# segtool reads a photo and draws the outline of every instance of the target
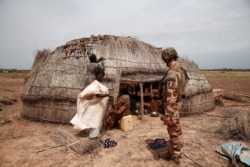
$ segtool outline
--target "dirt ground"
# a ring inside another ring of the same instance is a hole
[[[20,95],[24,85],[24,78],[12,77],[14,78],[6,78],[0,77],[0,98],[7,96],[9,98],[18,100],[12,105],[2,105],[0,113],[0,121],[8,120],[12,121],[0,127],[0,167],[32,167],[36,166],[47,167],[47,166],[74,167],[84,166],[89,167],[107,167],[111,166],[120,167],[162,167],[166,166],[171,167],[177,166],[188,167],[196,166],[209,167],[215,166],[220,167],[228,166],[228,161],[224,159],[215,151],[219,145],[234,141],[238,141],[250,146],[250,141],[245,141],[229,139],[225,139],[217,132],[226,116],[225,110],[238,107],[242,107],[246,110],[250,110],[249,105],[240,106],[242,103],[223,99],[224,107],[218,106],[213,110],[199,115],[194,115],[180,118],[183,131],[184,143],[184,150],[180,165],[176,165],[173,161],[167,161],[161,156],[160,152],[149,149],[147,142],[158,138],[163,138],[168,139],[166,128],[160,120],[160,117],[152,117],[149,115],[145,115],[142,120],[138,119],[135,115],[133,116],[134,124],[134,130],[129,132],[123,132],[118,129],[106,131],[101,138],[104,139],[109,138],[117,142],[117,146],[109,148],[100,148],[94,152],[83,155],[79,154],[65,146],[59,146],[60,144],[53,139],[53,133],[59,128],[64,129],[75,135],[78,132],[70,125],[64,125],[41,122],[36,122],[24,119],[20,115],[20,111],[22,106]],[[220,72],[203,72],[214,89],[221,88],[227,93],[237,93],[250,95],[250,73],[231,72],[232,77],[228,77],[224,78],[216,77],[215,73],[221,76]]]

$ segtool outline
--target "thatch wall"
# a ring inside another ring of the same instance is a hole
[[[120,83],[127,82],[141,83],[148,82],[158,82],[167,71],[166,65],[162,60],[160,54],[162,48],[157,48],[151,45],[130,37],[122,37],[106,35],[102,36],[92,36],[88,38],[82,38],[70,41],[63,45],[58,47],[41,61],[35,61],[39,64],[34,65],[29,76],[26,80],[22,95],[22,100],[23,104],[22,115],[30,118],[39,119],[56,122],[68,122],[74,115],[76,111],[76,100],[77,96],[84,88],[84,80],[86,77],[86,66],[89,62],[88,57],[89,53],[94,53],[99,57],[105,58],[104,63],[106,76],[103,83],[109,88],[110,94],[117,98]],[[198,68],[193,62],[184,59],[179,62],[185,64],[191,79],[185,95],[191,99],[200,95],[202,100],[198,101],[198,105],[208,103],[207,109],[213,108],[212,99],[213,97],[209,95],[212,90],[205,78],[201,73]],[[187,112],[201,112],[200,108],[197,109],[185,110]],[[186,102],[188,106],[190,107],[189,102]],[[194,106],[190,108],[196,108]]]
[[[211,110],[215,107],[214,102],[212,88],[211,86],[206,79],[205,76],[199,68],[197,64],[187,59],[182,58],[177,60],[179,61],[179,62],[182,66],[184,68],[187,70],[187,74],[189,78],[185,90],[185,97],[183,100],[183,106],[181,112],[180,112],[182,116],[186,116],[192,114],[200,113]]]

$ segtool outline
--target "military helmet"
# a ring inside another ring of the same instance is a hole
[[[164,49],[162,52],[162,58],[165,62],[166,61],[172,58],[178,58],[179,57],[177,51],[172,47],[171,47]]]

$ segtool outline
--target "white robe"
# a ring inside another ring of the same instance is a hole
[[[82,130],[90,128],[99,129],[101,129],[103,121],[103,118],[107,107],[108,97],[100,98],[99,96],[99,98],[94,95],[99,94],[108,94],[108,89],[107,87],[96,80],[94,80],[91,84],[86,87],[78,96],[77,101],[77,112],[70,122],[72,124],[73,124],[75,129],[79,129]]]

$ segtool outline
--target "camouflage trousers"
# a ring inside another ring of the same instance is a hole
[[[174,112],[174,114],[170,116],[171,124],[172,125],[167,125],[167,130],[170,138],[169,141],[169,154],[173,157],[178,159],[182,158],[181,157],[183,146],[182,129],[181,130],[180,120],[179,111],[181,105],[182,105],[179,101],[178,106],[178,111]]]

